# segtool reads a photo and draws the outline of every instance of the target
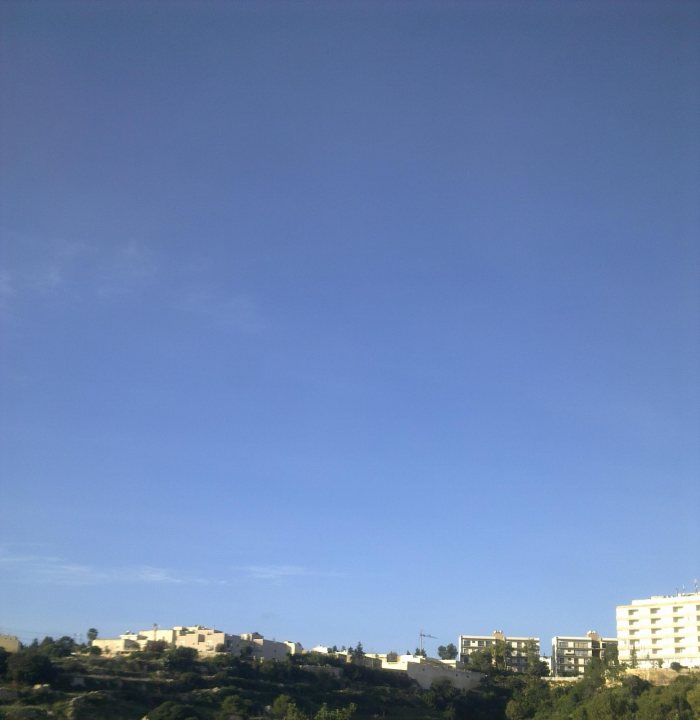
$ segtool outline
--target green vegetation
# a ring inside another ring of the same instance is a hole
[[[329,655],[297,655],[284,662],[257,662],[223,653],[201,660],[188,648],[166,649],[155,643],[148,650],[114,658],[96,655],[68,638],[46,638],[14,654],[0,653],[0,720],[142,720],[318,720],[566,720],[698,720],[700,716],[700,673],[667,672],[672,684],[660,688],[623,671],[615,657],[592,661],[582,679],[569,684],[552,684],[542,677],[543,668],[533,653],[526,672],[518,674],[500,668],[507,657],[502,648],[482,659],[487,673],[481,686],[473,692],[458,691],[445,681],[435,683],[429,691],[420,690],[404,673],[371,669],[362,665],[362,644],[353,647],[354,662],[348,664]]]
[[[458,654],[457,647],[453,643],[449,643],[446,647],[441,645],[437,649],[439,657],[444,660],[453,660],[457,658]]]

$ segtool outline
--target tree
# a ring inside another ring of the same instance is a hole
[[[87,637],[89,645],[90,644],[98,637],[98,630],[95,628],[89,628],[87,632]]]
[[[54,669],[50,659],[45,655],[39,652],[32,650],[27,650],[12,654],[7,663],[7,676],[16,683],[21,684],[50,683],[54,677]]]
[[[427,653],[424,649],[420,648],[416,648],[413,654],[418,657],[422,657],[427,658]]]
[[[237,720],[241,718],[249,717],[251,702],[242,698],[237,695],[231,695],[225,698],[218,713],[216,715],[216,720]],[[274,717],[284,718],[284,715],[275,715]]]
[[[286,695],[280,695],[273,702],[271,709],[274,718],[278,718],[281,720],[309,720],[307,716],[299,709],[290,697]]]
[[[351,656],[358,658],[362,657],[365,655],[362,643],[359,640],[355,648],[350,649]]]
[[[350,704],[347,708],[337,709],[329,709],[325,703],[324,703],[314,717],[314,720],[350,720],[355,713],[356,707],[354,704]]]
[[[444,660],[453,660],[457,658],[458,653],[457,648],[453,643],[450,643],[446,646],[440,645],[437,650],[439,657]]]
[[[605,670],[603,662],[598,658],[595,657],[590,659],[584,668],[584,680],[597,689],[601,687],[605,684]]]
[[[468,656],[468,665],[470,669],[479,672],[488,673],[492,671],[493,667],[493,658],[489,649],[485,648],[485,649],[475,651]]]
[[[586,703],[584,709],[587,718],[593,718],[596,720],[627,720],[632,718],[635,706],[631,699],[618,692],[608,690],[593,695]]]
[[[308,717],[302,711],[298,709],[296,705],[292,703],[289,707],[285,716],[284,720],[308,720]]]
[[[252,643],[241,644],[239,651],[239,657],[244,660],[251,660],[254,653]]]
[[[76,649],[76,644],[74,639],[68,636],[63,636],[53,643],[53,647],[49,653],[50,657],[67,657],[74,653]]]
[[[633,643],[630,650],[630,668],[634,669],[638,667],[638,662],[636,646]]]
[[[507,704],[505,710],[505,715],[508,720],[523,720],[534,717],[538,709],[544,705],[548,699],[549,695],[549,690],[547,686],[537,679],[531,677],[521,689],[514,692],[513,697]]]
[[[154,654],[155,655],[162,655],[169,647],[168,643],[164,640],[150,640],[146,642],[145,652]]]
[[[149,712],[147,716],[148,720],[197,720],[197,714],[193,707],[172,701],[166,701],[153,710]]]
[[[0,648],[0,678],[4,677],[6,673],[7,669],[7,663],[10,653],[4,648]]]
[[[171,671],[182,672],[191,671],[195,666],[198,653],[196,649],[185,647],[176,647],[166,651],[163,656],[163,662],[166,669]]]
[[[698,718],[700,715],[700,683],[699,683],[689,690],[687,694],[686,699],[692,710]]]
[[[549,675],[549,668],[546,663],[540,659],[539,650],[537,644],[534,640],[530,639],[525,642],[526,664],[526,675],[533,677],[543,677]]]
[[[510,665],[511,651],[509,644],[504,640],[497,639],[491,647],[491,651],[494,666],[498,669],[503,670],[507,669]]]
[[[604,669],[606,673],[612,680],[616,680],[619,676],[623,669],[623,668],[619,660],[618,648],[616,643],[608,644],[602,658]]]
[[[290,696],[283,694],[276,697],[271,706],[271,712],[273,717],[282,719],[286,717],[289,706],[294,704]]]

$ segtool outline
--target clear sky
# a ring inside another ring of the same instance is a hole
[[[203,624],[313,644],[356,644],[378,651],[414,649],[421,627],[444,644],[467,632],[541,636],[545,650],[553,634],[614,633],[614,607],[634,598],[673,592],[700,575],[700,4],[692,2],[4,2],[0,5],[0,325],[0,631],[31,637],[99,629],[102,636],[158,624]]]

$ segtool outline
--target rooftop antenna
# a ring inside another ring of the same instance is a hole
[[[426,633],[421,629],[419,633],[419,644],[421,656],[423,654],[424,650],[423,639],[426,638],[438,639],[436,637]]]

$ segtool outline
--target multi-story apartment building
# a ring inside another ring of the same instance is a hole
[[[497,643],[502,642],[505,653],[505,663],[507,668],[516,671],[523,671],[527,668],[528,656],[528,651],[535,653],[539,659],[540,647],[539,638],[529,637],[508,637],[501,631],[495,631],[490,635],[459,635],[458,644],[460,661],[468,665],[470,656],[476,652],[480,652],[497,647]]]
[[[617,640],[613,638],[604,638],[594,631],[588,631],[585,636],[555,636],[552,640],[551,670],[553,675],[560,677],[582,675],[586,665],[594,658],[603,659],[607,651],[617,647]]]
[[[700,591],[691,593],[681,593],[671,596],[657,596],[646,599],[633,600],[631,604],[617,606],[616,611],[617,631],[620,661],[643,668],[667,666],[674,662],[689,667],[700,667]]]

